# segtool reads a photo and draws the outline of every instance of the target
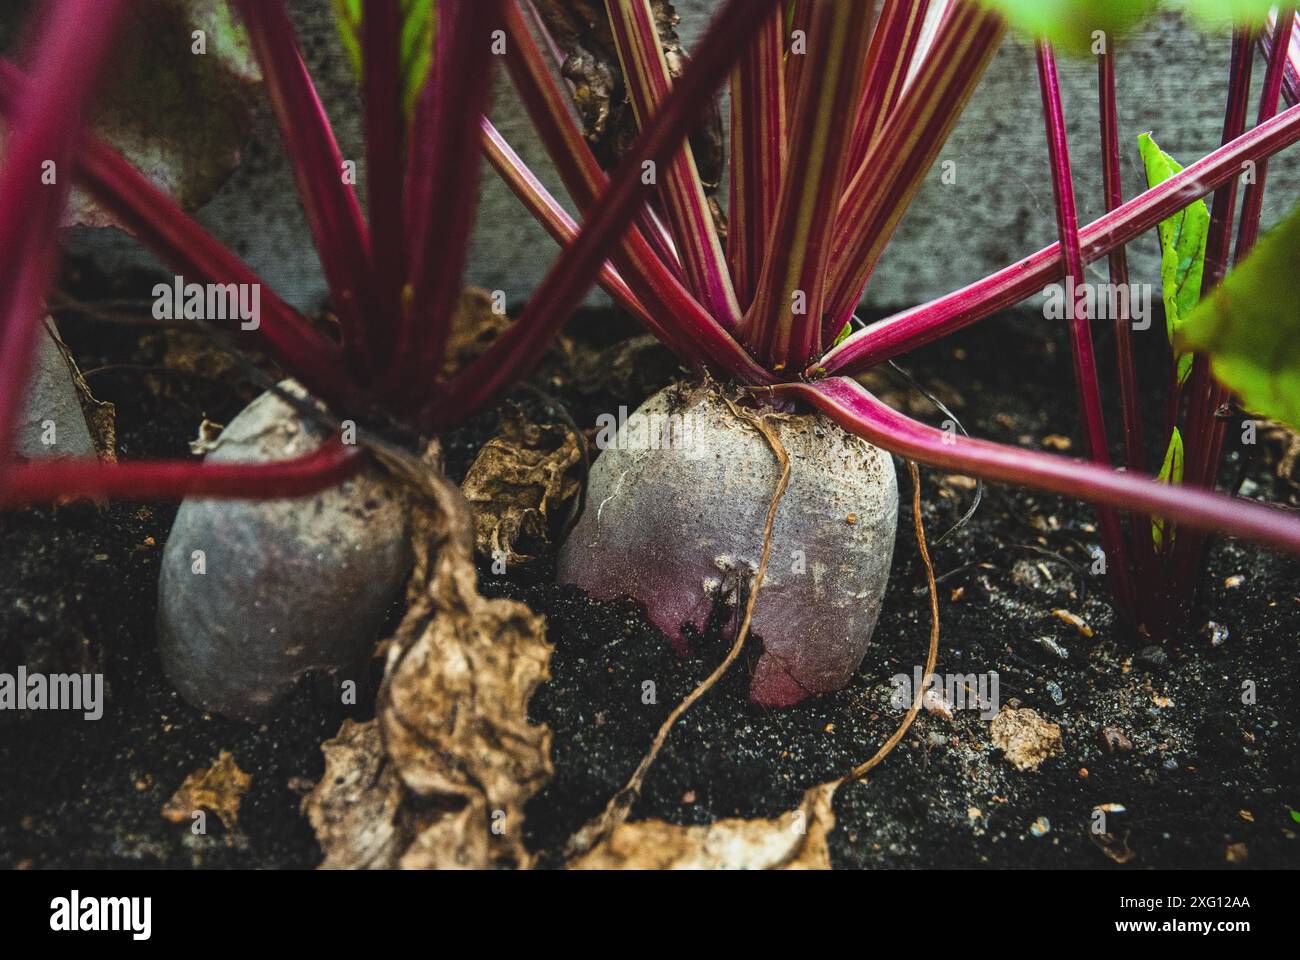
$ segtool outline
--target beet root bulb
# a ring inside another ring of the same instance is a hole
[[[760,563],[766,517],[781,470],[765,438],[729,408],[718,388],[677,386],[658,392],[614,430],[607,428],[596,437],[603,449],[592,467],[584,512],[558,557],[558,579],[603,600],[630,595],[643,603],[649,617],[681,653],[687,652],[684,626],[702,630],[716,602],[737,603]],[[763,643],[751,681],[750,697],[758,705],[781,707],[842,687],[862,662],[879,613],[890,569],[897,521],[898,493],[892,457],[819,414],[771,413],[770,419],[791,460],[791,476],[775,517],[769,563],[755,604],[751,630]]]
[[[189,498],[181,505],[164,549],[159,588],[158,631],[164,671],[183,697],[195,707],[255,722],[268,716],[303,674],[327,671],[360,684],[387,613],[400,592],[411,565],[406,498],[399,488],[372,467],[339,484],[310,497],[260,501]],[[258,398],[228,424],[207,456],[208,461],[268,462],[306,456],[322,442],[323,433],[277,396],[269,392]],[[280,386],[298,390],[288,380]]]

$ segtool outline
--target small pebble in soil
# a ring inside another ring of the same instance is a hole
[[[1098,738],[1107,753],[1127,753],[1133,751],[1133,744],[1121,729],[1115,726],[1104,726],[1098,732]]]
[[[1230,589],[1236,589],[1241,587],[1245,581],[1245,577],[1240,574],[1234,574],[1225,578],[1224,583],[1225,588]]]
[[[1229,629],[1224,625],[1214,621],[1207,621],[1202,628],[1201,633],[1202,637],[1209,642],[1212,647],[1220,647],[1226,642],[1229,636]]]
[[[1054,704],[1059,706],[1065,703],[1066,699],[1065,695],[1059,685],[1053,681],[1048,681],[1045,685],[1046,689]]]
[[[1035,837],[1041,837],[1047,834],[1051,829],[1050,820],[1044,816],[1040,816],[1031,824],[1029,829],[1031,834]]]
[[[1094,632],[1089,624],[1080,617],[1068,610],[1062,608],[1052,609],[1052,614],[1064,622],[1075,628],[1080,634],[1086,638],[1091,638],[1094,634]]]
[[[1138,662],[1154,670],[1160,670],[1168,665],[1168,654],[1159,646],[1154,644],[1143,648],[1139,653],[1137,657]]]
[[[1054,656],[1064,660],[1069,658],[1069,650],[1049,636],[1042,636],[1034,639],[1034,643],[1038,645],[1044,650]]]

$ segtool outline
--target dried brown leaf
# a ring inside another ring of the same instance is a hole
[[[211,767],[196,770],[189,774],[162,809],[162,816],[175,823],[188,821],[197,810],[206,809],[216,814],[228,831],[237,827],[237,816],[242,797],[251,783],[251,776],[239,768],[230,752],[222,750]]]
[[[656,820],[620,824],[605,840],[569,865],[571,869],[830,869],[827,838],[835,823],[832,802],[839,780],[809,788],[798,808],[770,819],[723,819],[707,825],[678,825]]]
[[[1275,475],[1293,487],[1300,487],[1300,434],[1287,425],[1272,420],[1256,420],[1259,437],[1270,454],[1274,464]]]
[[[560,424],[532,424],[518,407],[508,407],[499,434],[485,444],[467,474],[461,487],[472,508],[476,549],[482,558],[520,564],[533,559],[533,551],[550,542],[552,517],[579,493],[581,453],[578,437]]]
[[[403,850],[410,844],[414,832],[401,814],[403,791],[400,779],[384,754],[377,722],[358,723],[346,718],[336,737],[322,744],[326,767],[322,779],[311,794],[304,798],[302,806],[325,854],[321,868],[390,868],[396,866]]]
[[[113,403],[99,400],[94,396],[73,354],[61,337],[52,317],[45,318],[46,328],[67,365],[97,457],[100,461],[108,463],[116,462],[116,409]]]
[[[638,135],[638,125],[624,85],[623,74],[602,0],[540,0],[535,4],[546,27],[565,56],[561,74],[567,80],[589,143],[602,167],[610,169],[627,153]],[[689,141],[705,191],[711,195],[719,187],[724,158],[721,112],[716,100],[690,135]],[[656,28],[671,77],[677,79],[688,59],[676,31],[679,19],[670,0],[650,0]]]
[[[646,334],[626,339],[599,350],[577,348],[574,355],[569,388],[585,397],[613,396],[635,398],[648,397],[680,378],[680,362],[655,336]]]
[[[549,729],[528,723],[527,703],[539,683],[548,678],[550,648],[544,639],[544,620],[516,601],[480,597],[470,553],[468,509],[456,488],[427,472],[417,480],[433,502],[413,512],[417,567],[409,593],[410,609],[388,646],[388,658],[374,723],[344,728],[324,748],[331,768],[304,804],[331,867],[529,867],[533,861],[522,840],[523,805],[552,775]]]
[[[493,309],[492,295],[479,288],[467,287],[462,290],[454,312],[442,367],[442,377],[448,378],[456,374],[484,352],[492,342],[508,328],[511,322],[503,308],[500,312]]]

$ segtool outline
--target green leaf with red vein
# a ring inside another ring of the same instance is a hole
[[[1195,307],[1200,298],[1207,240],[1211,217],[1205,200],[1198,200],[1157,224],[1160,243],[1162,292],[1168,336],[1172,346],[1185,319]],[[1146,172],[1148,187],[1155,187],[1183,169],[1179,163],[1159,148],[1148,132],[1139,136],[1139,146]],[[1191,370],[1192,359],[1190,354],[1175,350],[1178,384],[1184,383]]]
[[[1162,466],[1157,477],[1159,481],[1177,486],[1183,482],[1184,466],[1184,449],[1181,434],[1177,427],[1174,427]],[[1164,538],[1165,518],[1154,515],[1151,519],[1152,538],[1156,552],[1162,552],[1164,548]],[[1175,531],[1171,531],[1170,541],[1172,545]]]

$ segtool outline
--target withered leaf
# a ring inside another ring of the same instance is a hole
[[[570,388],[587,398],[609,394],[620,397],[639,398],[648,397],[681,377],[681,367],[674,355],[653,335],[645,334],[620,341],[601,350],[574,350]]]
[[[66,363],[79,399],[97,456],[103,462],[116,462],[116,411],[114,403],[97,400],[82,373],[76,359],[59,334],[52,318],[46,317],[46,327]]]
[[[540,0],[535,4],[549,33],[565,56],[561,72],[569,84],[589,143],[602,166],[609,170],[627,153],[639,133],[635,115],[627,96],[620,62],[602,0]],[[705,191],[711,194],[719,187],[724,160],[721,112],[716,100],[690,135],[689,141]],[[650,0],[655,24],[671,78],[678,78],[688,59],[677,33],[679,18],[670,0]]]
[[[402,784],[383,753],[377,722],[372,720],[361,724],[345,719],[336,737],[321,744],[326,764],[324,776],[312,793],[303,799],[302,807],[316,833],[325,856],[321,868],[390,868],[396,865],[401,853],[410,842],[412,831],[401,815]]]
[[[480,288],[464,287],[461,292],[453,316],[442,368],[442,377],[448,378],[456,374],[484,352],[490,345],[510,324],[510,319],[503,310],[499,312],[493,309],[492,295]]]
[[[1274,464],[1274,475],[1294,488],[1300,486],[1300,433],[1280,422],[1260,419],[1256,421],[1258,433]]]
[[[237,816],[242,797],[251,783],[251,776],[239,768],[230,752],[222,750],[211,767],[196,770],[189,774],[162,809],[162,815],[171,822],[178,823],[190,820],[194,812],[205,809],[215,813],[227,830],[233,830],[237,824]]]
[[[303,804],[331,867],[529,867],[534,860],[522,842],[523,805],[552,775],[549,729],[528,723],[527,703],[538,684],[549,677],[550,648],[544,639],[544,621],[519,602],[479,596],[471,556],[468,507],[458,491],[437,476],[424,477],[425,489],[437,502],[413,511],[417,565],[409,593],[410,609],[387,647],[388,655],[375,722],[344,727],[326,746],[327,774]]]
[[[533,559],[534,551],[550,541],[551,521],[558,511],[580,491],[579,465],[582,457],[578,436],[560,424],[532,424],[517,406],[508,406],[499,433],[485,444],[466,476],[461,488],[472,508],[476,550],[485,559],[504,558],[507,563],[522,563]]]
[[[677,825],[655,819],[621,824],[592,850],[569,864],[569,869],[830,869],[827,837],[835,822],[831,804],[839,780],[809,788],[798,808],[770,819],[722,819],[706,825]]]

